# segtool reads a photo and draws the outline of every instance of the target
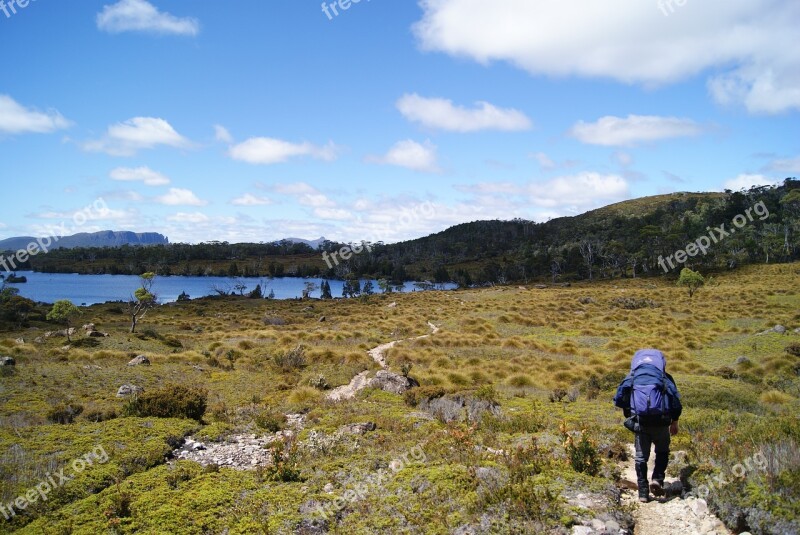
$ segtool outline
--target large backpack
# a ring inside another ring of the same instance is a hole
[[[670,419],[670,400],[667,390],[665,367],[666,363],[664,356],[660,351],[653,349],[645,349],[636,352],[631,362],[631,374],[632,382],[630,398],[630,408],[633,415],[639,417],[640,422],[653,424],[662,422],[669,423]]]

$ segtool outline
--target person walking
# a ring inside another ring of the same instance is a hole
[[[678,390],[674,380],[666,371],[666,359],[663,353],[656,349],[641,349],[633,355],[630,374],[620,383],[613,401],[616,407],[621,408],[626,418],[625,427],[634,432],[635,460],[639,501],[645,503],[650,501],[650,491],[656,496],[664,495],[664,484],[665,474],[669,459],[670,438],[678,433],[678,421],[682,413],[682,407]],[[652,483],[648,485],[648,463],[652,446],[655,450],[655,464],[652,476]]]

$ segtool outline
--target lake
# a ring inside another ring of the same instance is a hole
[[[38,302],[52,303],[58,300],[67,299],[78,305],[90,305],[110,301],[129,300],[134,292],[140,285],[140,277],[124,275],[98,275],[56,274],[21,271],[17,275],[27,277],[28,283],[8,284],[19,289],[20,295]],[[230,293],[236,283],[241,282],[247,286],[246,293],[252,290],[260,283],[265,297],[273,290],[277,299],[300,298],[307,282],[313,282],[319,285],[321,279],[292,277],[274,278],[249,278],[170,276],[160,276],[155,279],[153,290],[161,303],[172,302],[184,291],[192,298],[216,295],[215,288],[223,289]],[[343,281],[329,280],[333,297],[340,297],[342,293]],[[403,292],[410,292],[416,289],[413,282],[406,282]],[[376,281],[373,282],[376,294],[380,292]],[[311,296],[319,297],[320,293],[317,289]],[[445,285],[445,289],[452,289],[454,285]]]

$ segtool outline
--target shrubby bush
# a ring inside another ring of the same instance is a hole
[[[160,389],[146,392],[132,399],[124,406],[123,415],[128,416],[169,418],[188,418],[200,421],[205,413],[207,405],[207,392],[200,388],[187,387],[182,385],[170,384]]]

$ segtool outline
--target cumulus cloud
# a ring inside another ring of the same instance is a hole
[[[257,196],[250,193],[246,193],[232,200],[230,203],[235,206],[262,206],[272,204],[272,202],[269,198],[261,196]]]
[[[140,181],[149,186],[160,186],[169,184],[170,180],[166,176],[151,169],[149,167],[143,166],[144,167],[130,168],[121,167],[113,169],[110,173],[110,178],[119,181]]]
[[[175,206],[204,206],[208,204],[207,201],[199,199],[194,192],[188,189],[178,188],[170,188],[166,194],[156,198],[156,202],[166,205]]]
[[[233,138],[229,131],[223,126],[219,125],[214,125],[215,133],[215,138],[217,141],[230,144],[233,143]]]
[[[148,32],[152,33],[194,36],[200,32],[200,25],[197,19],[189,17],[180,18],[164,12],[159,11],[156,7],[146,0],[121,0],[114,4],[104,6],[102,11],[96,15],[96,22],[98,29],[111,33],[132,32]]]
[[[175,214],[167,217],[167,220],[172,222],[197,224],[204,223],[210,221],[210,217],[200,212],[187,213],[183,212],[179,212]]]
[[[247,140],[230,148],[228,155],[233,159],[253,164],[273,164],[285,162],[294,157],[307,157],[327,161],[334,161],[337,156],[337,149],[332,142],[324,146],[318,146],[308,142],[294,143],[274,138],[256,137]]]
[[[38,111],[34,109],[24,107],[8,95],[0,94],[0,133],[18,134],[23,133],[49,133],[71,127],[71,122],[64,118],[58,111],[52,110],[45,112]]]
[[[453,56],[470,58],[483,64],[499,61],[508,62],[535,75],[597,77],[652,86],[678,82],[709,71],[708,85],[711,96],[719,103],[741,105],[754,113],[777,113],[800,108],[800,50],[796,45],[797,28],[800,23],[800,4],[794,0],[753,0],[749,1],[707,0],[687,3],[662,12],[657,3],[634,0],[572,0],[568,2],[532,2],[528,0],[495,0],[488,10],[483,0],[422,0],[423,17],[413,28],[422,50],[443,52]]]
[[[301,205],[316,208],[332,208],[336,206],[336,203],[314,187],[304,182],[280,184],[274,185],[274,190],[278,193],[294,197]]]
[[[608,175],[592,172],[584,172],[572,175],[557,177],[547,181],[530,184],[527,189],[530,201],[538,206],[549,208],[557,207],[569,211],[579,211],[622,200],[630,196],[628,182],[622,177],[614,174]]]
[[[771,162],[768,167],[770,169],[777,172],[788,173],[800,173],[800,156],[795,158],[781,159],[777,159]]]
[[[409,139],[401,141],[392,146],[386,154],[382,156],[371,156],[366,159],[369,162],[398,166],[407,168],[415,171],[435,173],[440,171],[437,162],[437,155],[436,148],[429,140],[422,144]]]
[[[190,142],[182,136],[164,119],[148,117],[136,117],[129,120],[109,126],[106,135],[101,139],[87,142],[83,146],[85,150],[92,152],[104,152],[113,156],[134,156],[139,150],[152,148],[162,145],[178,148],[187,148],[191,146]]]
[[[570,134],[583,143],[606,146],[632,146],[645,142],[650,142],[673,138],[694,136],[702,133],[703,129],[700,125],[689,119],[670,117],[630,115],[626,118],[611,116],[606,116],[593,123],[588,123],[580,121],[570,129]]]
[[[397,108],[405,118],[411,121],[433,129],[457,132],[474,132],[484,130],[517,131],[530,129],[532,123],[524,113],[514,109],[503,109],[483,101],[476,102],[474,108],[469,108],[454,105],[451,100],[439,98],[426,98],[415,93],[403,95],[396,103]]]
[[[551,170],[558,166],[548,155],[543,152],[538,152],[531,155],[538,163],[542,170]]]
[[[734,191],[738,191],[742,189],[749,189],[755,186],[768,186],[775,185],[777,182],[761,174],[741,174],[736,177],[726,181],[724,184],[724,189],[728,189]]]

